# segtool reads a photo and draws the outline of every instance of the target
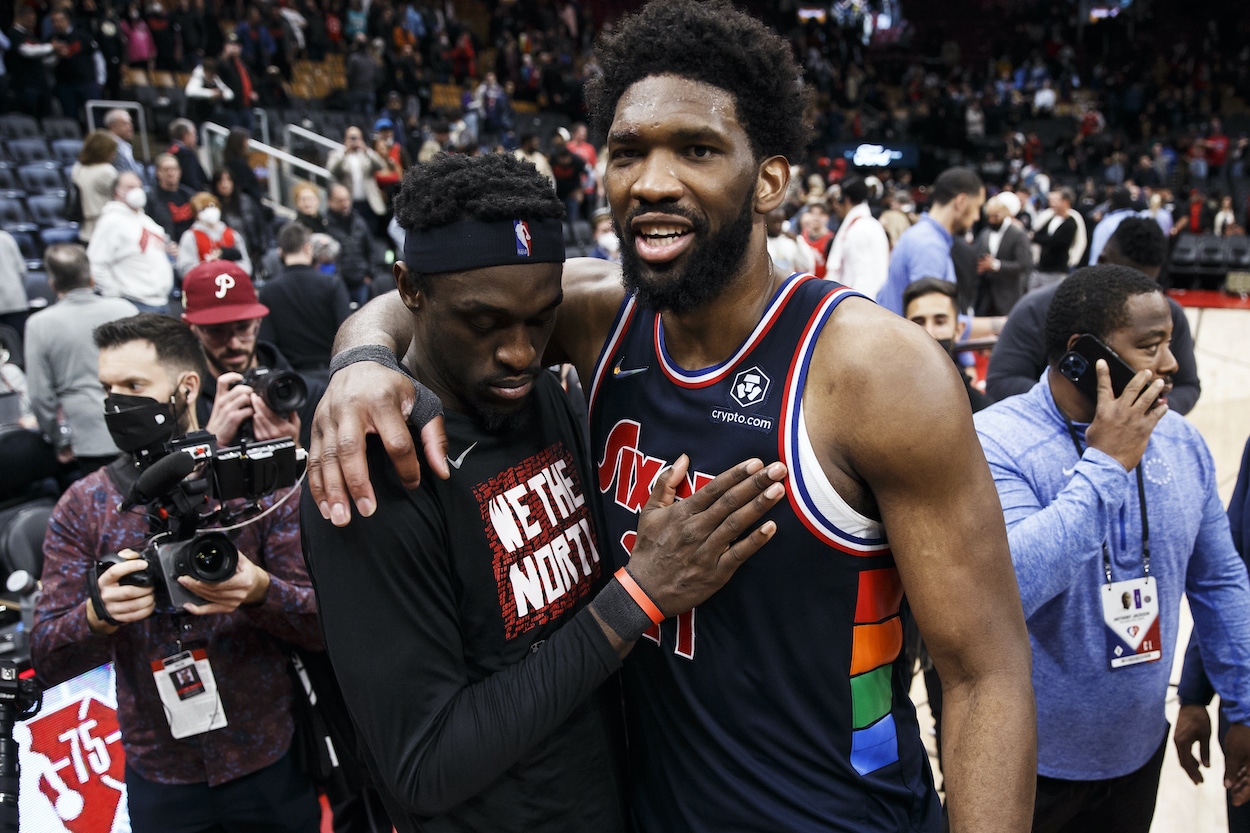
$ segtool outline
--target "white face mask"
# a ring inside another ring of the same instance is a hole
[[[221,221],[221,213],[220,209],[214,206],[209,206],[202,210],[198,216],[203,223],[209,226],[215,226]]]
[[[596,238],[597,245],[608,253],[614,255],[619,250],[620,242],[615,233],[611,232],[607,232],[600,235]]]
[[[125,204],[136,211],[141,211],[145,208],[147,200],[146,193],[142,188],[132,188],[124,197]]]

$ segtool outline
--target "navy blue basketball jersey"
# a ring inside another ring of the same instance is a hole
[[[804,424],[827,417],[803,411],[802,394],[816,339],[840,301],[858,294],[835,283],[796,273],[781,286],[753,333],[728,360],[712,368],[681,369],[666,353],[662,319],[626,298],[598,361],[590,393],[591,430],[606,518],[602,539],[618,565],[627,561],[641,509],[659,472],[684,452],[691,456],[691,474],[679,493],[687,496],[717,474],[751,456],[788,465],[787,499],[770,513],[779,531],[715,596],[688,613],[666,620],[639,641],[625,663],[631,738],[634,824],[643,831],[933,831],[938,827],[939,808],[901,661],[901,583],[880,522],[857,513],[835,492],[820,468]]]

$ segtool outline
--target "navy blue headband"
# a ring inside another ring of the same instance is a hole
[[[464,220],[442,227],[421,231],[407,231],[404,246],[405,264],[410,271],[423,274],[436,274],[465,271],[487,267],[539,263],[563,262],[565,258],[562,221],[554,218],[539,220],[504,220],[488,222]]]

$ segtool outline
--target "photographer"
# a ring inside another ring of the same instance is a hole
[[[286,643],[317,650],[321,642],[313,596],[299,546],[297,500],[289,500],[230,536],[239,550],[236,571],[222,582],[206,583],[183,576],[177,583],[206,601],[177,610],[159,609],[155,589],[121,582],[152,565],[138,556],[154,533],[142,511],[119,512],[117,508],[137,480],[136,458],[162,454],[168,442],[198,428],[195,404],[208,373],[200,346],[184,325],[165,315],[143,314],[101,325],[95,330],[100,379],[109,394],[104,407],[110,434],[124,454],[117,462],[73,484],[51,516],[44,547],[43,588],[32,636],[32,660],[43,685],[55,685],[110,661],[115,664],[119,723],[126,760],[126,782],[131,823],[135,832],[255,828],[302,831],[317,829],[319,810],[310,781],[298,770],[289,751],[294,733],[292,680],[287,669]],[[134,560],[105,569],[98,577],[99,600],[89,599],[98,560],[114,554]],[[271,508],[277,499],[269,495],[260,504]]]
[[[325,386],[323,382],[293,372],[291,364],[274,344],[258,338],[261,320],[269,314],[269,308],[259,302],[250,277],[234,263],[217,261],[201,264],[188,271],[183,282],[184,320],[203,348],[211,373],[204,381],[197,405],[197,416],[221,446],[235,445],[241,435],[260,440],[289,436],[308,448],[312,417]],[[278,413],[253,384],[245,383],[245,375],[261,370],[288,371],[295,386],[302,382],[307,392],[304,403]]]

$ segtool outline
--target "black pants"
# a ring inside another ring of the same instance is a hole
[[[1071,781],[1038,776],[1033,826],[1033,833],[1149,833],[1155,809],[1158,787],[1169,733],[1167,729],[1153,757],[1139,770],[1117,778],[1089,781]]]
[[[178,785],[160,784],[143,779],[127,764],[125,774],[130,820],[134,833],[316,833],[320,828],[321,809],[310,780],[298,768],[289,752],[275,763],[254,773],[215,787],[205,783]]]

